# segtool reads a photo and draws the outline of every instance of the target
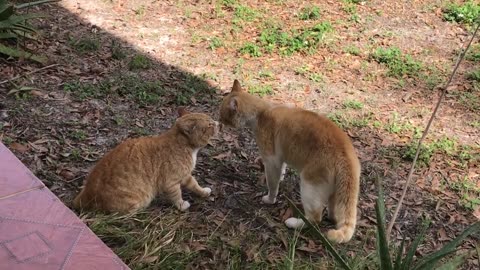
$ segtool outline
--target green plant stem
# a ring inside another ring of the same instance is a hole
[[[478,24],[475,30],[464,51],[460,53],[453,71],[447,83],[443,89],[437,103],[425,129],[418,143],[415,155],[401,196],[396,207],[393,215],[387,230],[387,241],[391,234],[393,226],[395,222],[399,212],[402,206],[403,202],[405,196],[411,181],[415,167],[421,148],[423,141],[427,135],[433,121],[436,115],[442,101],[446,93],[447,89],[450,85],[456,73],[458,68],[466,53],[470,47],[479,29],[480,25]]]

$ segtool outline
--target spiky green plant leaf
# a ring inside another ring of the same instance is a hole
[[[405,242],[405,236],[402,240],[401,244],[398,250],[397,251],[396,259],[395,260],[393,269],[396,270],[400,270],[402,265],[402,260],[403,250]]]
[[[425,221],[421,231],[420,233],[415,239],[409,249],[406,256],[403,260],[401,270],[406,270],[410,269],[413,259],[414,256],[419,244],[422,242],[425,236],[427,230],[430,224],[430,220],[426,220],[428,221]]]
[[[444,246],[439,250],[435,252],[430,254],[421,260],[415,265],[414,269],[418,270],[423,269],[433,269],[438,262],[440,260],[450,254],[456,251],[456,247],[466,238],[472,234],[480,232],[480,220],[466,229],[461,234]]]
[[[15,33],[7,32],[0,32],[0,39],[8,39],[17,38],[17,35]]]
[[[377,250],[380,260],[380,265],[382,270],[392,270],[392,262],[389,249],[386,232],[385,225],[385,210],[383,189],[379,179],[377,181],[378,195],[377,201],[375,205],[377,224]]]
[[[21,50],[8,47],[2,44],[0,44],[0,54],[2,54],[13,57],[20,58],[29,59],[35,61],[39,63],[44,64],[48,61],[46,57],[26,52]]]
[[[14,7],[12,6],[3,6],[5,7],[0,6],[0,21],[4,20],[8,18],[12,15],[13,15],[14,11]]]
[[[438,270],[455,270],[460,269],[460,267],[470,255],[470,253],[467,253],[460,256],[455,257],[446,263],[435,269]]]
[[[349,264],[340,254],[333,246],[324,235],[323,235],[318,227],[310,222],[304,215],[288,197],[287,199],[291,207],[302,219],[309,228],[313,228],[313,234],[320,240],[327,250],[334,258],[335,260],[343,269],[348,270],[352,270],[352,269]]]

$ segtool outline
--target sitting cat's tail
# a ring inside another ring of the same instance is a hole
[[[74,208],[79,210],[87,207],[86,203],[82,199],[84,196],[84,190],[82,189],[80,193],[76,196],[72,203],[73,208]]]
[[[359,188],[360,166],[342,166],[338,173],[336,178],[335,193],[333,198],[334,202],[333,213],[333,218],[336,223],[336,229],[329,230],[327,233],[327,237],[331,242],[341,243],[348,242],[353,236],[356,224],[357,207]]]

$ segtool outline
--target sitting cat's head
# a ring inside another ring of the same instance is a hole
[[[242,89],[240,84],[238,80],[234,80],[233,86],[231,92],[225,96],[220,107],[220,123],[237,128],[245,126],[248,122],[256,117],[257,109],[256,103],[259,102],[258,98],[252,96]]]
[[[219,126],[218,122],[214,121],[211,117],[205,114],[201,113],[190,113],[182,107],[178,109],[179,118],[177,118],[175,125],[180,131],[183,134],[188,138],[190,144],[196,147],[203,147],[207,145],[213,137],[217,135],[219,130]]]

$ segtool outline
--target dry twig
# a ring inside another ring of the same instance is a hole
[[[10,79],[5,80],[0,82],[0,85],[16,80],[22,77],[24,77],[40,71],[45,70],[59,65],[61,64],[53,64],[48,66],[47,66],[31,71],[24,74],[21,74],[14,77]]]

